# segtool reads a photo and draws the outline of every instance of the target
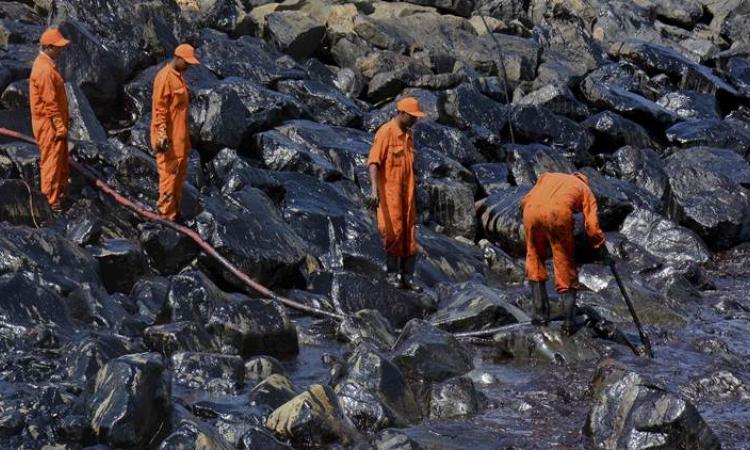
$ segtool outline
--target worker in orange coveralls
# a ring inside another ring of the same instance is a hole
[[[367,164],[371,181],[371,194],[367,202],[372,209],[377,208],[378,228],[384,240],[386,253],[387,281],[390,285],[421,293],[421,287],[414,282],[413,276],[415,271],[417,250],[416,233],[416,213],[414,164],[415,154],[411,128],[419,118],[426,116],[421,110],[418,100],[412,97],[406,97],[397,102],[397,115],[378,129],[370,152]],[[401,279],[399,284],[399,268],[401,272]]]
[[[556,290],[561,296],[564,320],[562,332],[569,335],[576,331],[575,316],[576,292],[578,288],[576,264],[574,254],[574,213],[583,212],[586,233],[590,243],[599,253],[600,258],[606,262],[612,261],[607,249],[605,237],[599,225],[597,203],[594,195],[588,185],[588,178],[582,174],[545,173],[538,180],[535,186],[521,201],[527,251],[526,262],[527,276],[531,283],[534,306],[534,316],[532,322],[538,325],[546,325],[549,320],[549,302],[544,281],[548,279],[545,263],[548,245],[552,248]]]
[[[57,68],[54,60],[60,56],[69,42],[57,28],[49,28],[40,37],[41,50],[33,64],[29,82],[30,107],[33,133],[40,150],[41,190],[47,199],[53,212],[58,213],[62,212],[62,199],[67,193],[69,182],[68,142],[67,142],[69,119],[67,97],[63,79]]]
[[[182,74],[192,65],[199,64],[193,47],[187,44],[181,44],[174,50],[174,58],[157,73],[154,81],[152,103],[151,144],[156,156],[159,179],[159,198],[157,204],[159,213],[163,218],[174,221],[180,220],[180,208],[184,183],[187,175],[189,153],[191,146],[188,125],[189,101],[189,91]]]

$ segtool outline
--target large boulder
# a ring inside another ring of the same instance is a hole
[[[188,237],[171,229],[165,227],[144,225],[141,229],[141,233],[139,239],[145,252],[149,259],[150,266],[162,274],[172,274],[178,272],[198,256],[198,248],[194,241]]]
[[[510,170],[513,181],[516,186],[526,185],[531,186],[535,185],[539,177],[546,172],[571,173],[575,172],[575,167],[571,161],[566,157],[564,153],[542,144],[529,144],[527,145],[512,144],[504,146],[508,156]]]
[[[88,252],[62,237],[51,229],[45,228],[39,229],[4,224],[0,226],[0,275],[13,275],[21,277],[25,271],[27,277],[33,275],[39,288],[50,289],[56,293],[65,295],[78,288],[81,283],[99,284],[98,263]]]
[[[556,115],[544,107],[532,105],[514,106],[511,116],[512,125],[517,139],[549,145],[556,148],[565,153],[569,160],[577,164],[584,165],[590,162],[591,157],[589,151],[594,141],[593,137],[588,131],[568,118]]]
[[[168,420],[171,397],[171,384],[161,356],[153,353],[144,353],[123,356],[110,361],[98,373],[92,395],[87,405],[92,430],[100,442],[113,447],[146,447],[165,427],[164,421]]]
[[[303,115],[302,107],[293,97],[266,88],[254,81],[235,77],[229,77],[210,86],[194,91],[190,109],[190,117],[196,144],[217,151],[224,147],[237,148],[247,143],[251,135],[257,132],[280,124],[285,120]]]
[[[648,148],[640,149],[634,147],[626,146],[614,153],[611,163],[612,170],[617,177],[651,193],[658,198],[662,198],[669,184],[669,180],[664,169],[664,163],[657,153],[653,150]]]
[[[360,125],[364,114],[359,104],[335,88],[314,80],[289,80],[280,82],[277,86],[278,91],[292,96],[305,106],[308,114],[318,122],[331,125],[356,127]]]
[[[52,218],[52,212],[46,199],[40,191],[31,188],[24,180],[11,179],[0,181],[0,221],[7,222],[14,225],[39,226],[49,222]]]
[[[296,172],[325,179],[339,178],[342,174],[325,155],[316,151],[315,148],[303,143],[295,142],[277,130],[271,130],[255,134],[250,145],[251,155],[264,163],[267,168],[276,171]]]
[[[465,183],[443,180],[428,179],[420,183],[418,189],[426,190],[426,202],[420,206],[428,211],[430,221],[440,225],[444,234],[453,237],[461,236],[468,239],[473,240],[476,230],[476,217],[474,211],[474,193],[473,186]]]
[[[396,338],[393,329],[387,319],[378,311],[365,309],[357,312],[353,315],[349,315],[344,318],[337,329],[337,337],[346,339],[355,346],[364,341],[370,342],[380,349],[389,350],[395,342]]]
[[[486,276],[489,272],[489,268],[480,249],[471,243],[463,239],[457,239],[451,238],[423,227],[419,227],[417,233],[417,240],[424,250],[417,262],[417,277],[430,287],[440,283],[452,283],[466,281],[476,276]]]
[[[432,386],[430,394],[429,407],[429,417],[432,419],[451,419],[466,418],[477,414],[480,410],[484,402],[482,396],[476,388],[472,380],[468,377],[457,377]]]
[[[446,288],[440,294],[442,307],[431,318],[431,323],[447,331],[454,332],[479,330],[514,323],[529,321],[530,319],[525,312],[513,304],[513,298],[504,291],[488,287],[478,283],[467,282]]]
[[[717,111],[716,96],[693,91],[680,91],[678,92],[670,92],[658,99],[657,103],[662,106],[674,112],[680,117],[685,120],[710,119],[720,119]]]
[[[83,337],[79,342],[71,343],[66,348],[66,355],[67,374],[69,378],[87,384],[93,384],[100,369],[106,365],[109,361],[127,354],[135,353],[141,350],[141,346],[133,342],[129,342],[126,338],[103,333],[93,333]]]
[[[632,146],[636,148],[653,148],[654,144],[647,130],[642,126],[615,113],[609,111],[605,111],[587,119],[581,124],[589,130],[595,137],[594,147],[597,153],[610,153],[624,146]]]
[[[215,335],[223,345],[236,349],[245,358],[260,354],[276,356],[287,356],[297,354],[299,350],[296,327],[290,322],[283,310],[269,301],[254,299],[242,300],[237,299],[232,303],[219,306],[213,311],[207,323],[207,330]]]
[[[204,210],[196,219],[196,224],[199,234],[220,253],[244,272],[262,284],[273,286],[285,285],[289,287],[299,280],[301,264],[305,258],[308,246],[282,219],[278,211],[271,201],[262,191],[248,186],[239,191],[217,198],[207,198]],[[202,254],[199,259],[228,282],[239,287],[246,288],[233,274],[206,255]]]
[[[145,329],[143,333],[145,344],[151,351],[160,353],[166,357],[168,357],[177,352],[209,352],[215,349],[214,342],[201,323],[190,321],[181,321],[168,324],[151,326]]]
[[[485,199],[478,201],[476,205],[478,216],[485,235],[503,249],[512,255],[519,256],[525,254],[525,239],[523,231],[522,216],[520,208],[521,199],[529,192],[532,186],[517,186],[491,195]]]
[[[640,208],[652,211],[662,211],[662,201],[649,192],[620,179],[601,175],[593,169],[585,168],[580,171],[588,177],[589,185],[597,200],[599,221],[602,229],[607,230],[616,229],[634,208]]]
[[[692,120],[679,123],[667,129],[665,133],[668,141],[677,146],[685,148],[705,146],[730,149],[743,156],[747,156],[750,151],[750,130],[744,128],[732,120],[706,119],[704,120]]]
[[[293,57],[298,59],[312,56],[320,45],[326,33],[325,24],[317,20],[312,16],[302,11],[276,11],[266,16],[266,26],[265,31],[267,39],[274,43],[277,48]]]
[[[412,391],[398,367],[372,347],[366,344],[360,344],[348,361],[346,376],[336,387],[336,392],[345,414],[360,431],[373,431],[389,427],[403,427],[417,422],[420,418],[419,407]]]
[[[522,360],[530,360],[561,364],[595,360],[604,353],[596,344],[588,330],[580,331],[570,338],[565,337],[557,328],[541,328],[530,325],[523,325],[498,332],[493,336],[494,344],[500,354],[507,358]]]
[[[200,449],[223,450],[230,450],[235,448],[222,438],[218,431],[196,420],[191,420],[183,419],[175,428],[172,434],[166,437],[158,448],[160,450],[185,449],[199,450]]]
[[[592,447],[600,449],[655,447],[718,449],[722,447],[718,439],[693,405],[687,401],[646,379],[640,375],[619,366],[608,360],[599,366],[592,382],[595,404],[589,412],[583,431]]]
[[[330,387],[317,384],[312,386],[306,391],[276,409],[268,418],[265,425],[280,438],[289,440],[296,446],[318,447],[337,442],[345,444],[351,441],[355,435],[352,425],[346,417],[334,392]]]
[[[242,359],[238,356],[206,353],[179,352],[172,355],[171,361],[174,373],[174,379],[176,383],[192,389],[199,389],[217,392],[234,392],[244,379],[244,367]]]
[[[682,150],[667,158],[665,170],[669,177],[670,187],[667,200],[667,211],[670,218],[698,233],[711,247],[720,249],[727,248],[747,239],[750,232],[750,193],[742,186],[748,166],[743,158],[730,150],[715,149],[702,147]]]
[[[651,43],[637,40],[629,40],[613,46],[612,53],[649,71],[663,73],[680,82],[683,89],[690,89],[710,94],[721,91],[734,95],[738,94],[735,88],[712,73],[711,69],[689,60],[672,49]]]
[[[479,186],[479,191],[482,196],[487,196],[493,193],[506,189],[510,187],[509,180],[510,171],[507,164],[501,163],[481,163],[472,165],[471,169]]]
[[[199,39],[197,51],[197,57],[206,67],[221,78],[232,77],[238,77],[259,83],[265,86],[270,86],[282,79],[297,79],[304,78],[304,70],[289,57],[284,55],[263,40],[248,36],[242,36],[234,41],[224,34],[216,31],[204,30]]]
[[[464,84],[446,93],[445,111],[452,124],[463,130],[467,130],[475,135],[480,144],[490,145],[498,143],[506,125],[508,116],[505,106],[482,94],[477,88],[470,84]]]
[[[347,182],[337,183],[327,183],[305,175],[285,173],[276,175],[284,189],[281,211],[284,219],[299,236],[304,236],[307,243],[312,247],[326,269],[345,268],[379,268],[382,260],[383,246],[371,214],[353,213],[361,210],[358,196],[353,195],[352,188],[357,189]]]
[[[146,273],[147,268],[146,257],[140,242],[121,239],[110,239],[104,241],[101,245],[90,248],[91,255],[98,260],[103,283],[109,292],[116,292],[129,293],[138,278]]]
[[[417,294],[389,286],[384,280],[346,272],[338,272],[331,274],[318,274],[312,279],[313,291],[329,295],[340,310],[346,314],[355,313],[363,309],[373,309],[378,311],[389,321],[392,326],[399,327],[411,319],[424,317],[435,308],[429,298],[422,294]]]
[[[302,390],[295,386],[287,377],[282,374],[271,374],[253,388],[249,394],[250,405],[257,406],[267,409],[269,413],[280,407],[302,393]]]
[[[535,105],[544,107],[553,113],[571,118],[573,120],[579,120],[589,116],[590,112],[588,107],[574,96],[568,87],[551,84],[547,84],[521,98],[518,103],[522,105]]]
[[[204,324],[218,306],[229,303],[234,299],[230,295],[220,290],[204,273],[197,271],[185,271],[171,278],[166,303],[163,308],[172,322],[194,321]]]
[[[401,370],[416,390],[417,395],[421,394],[426,384],[444,381],[450,378],[463,375],[473,369],[472,353],[452,335],[424,321],[415,319],[406,324],[392,351],[392,360]]]
[[[587,101],[593,106],[600,109],[608,109],[620,114],[634,121],[647,126],[657,124],[667,125],[676,122],[679,117],[675,113],[640,95],[615,84],[606,84],[588,76],[581,84],[581,90]]]
[[[327,159],[348,179],[354,180],[356,169],[365,165],[370,149],[372,141],[372,136],[364,132],[349,128],[335,127],[304,120],[293,120],[277,128],[277,130],[294,142],[308,146],[312,152],[323,156]]]
[[[463,132],[454,128],[438,124],[429,120],[420,120],[413,128],[414,145],[418,152],[422,148],[428,147],[440,152],[444,155],[463,164],[468,165],[476,162],[480,162],[481,156],[477,149]]]
[[[664,260],[669,264],[676,267],[682,267],[702,264],[708,261],[710,257],[710,252],[701,238],[692,231],[682,227],[655,213],[647,210],[637,209],[627,217],[621,227],[620,232],[631,241],[641,246],[650,253]]]
[[[248,13],[249,9],[244,3],[232,0],[211,0],[207,1],[203,0],[183,0],[176,2],[182,10],[182,15],[188,23],[196,28],[212,28],[229,34],[235,37],[254,32],[256,27],[251,17]]]

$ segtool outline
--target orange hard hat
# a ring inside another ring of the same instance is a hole
[[[183,59],[189,64],[200,64],[199,60],[195,56],[195,49],[191,45],[187,44],[181,44],[177,46],[174,52],[174,55]]]
[[[406,113],[410,115],[418,118],[427,116],[428,115],[421,110],[419,102],[416,98],[412,97],[406,97],[397,102],[396,107],[397,111]]]
[[[41,36],[39,41],[42,46],[48,46],[63,47],[67,46],[71,41],[67,40],[57,28],[49,28],[45,30]]]

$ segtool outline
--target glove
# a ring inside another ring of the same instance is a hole
[[[598,259],[604,264],[609,266],[610,265],[614,264],[614,260],[611,254],[607,248],[606,245],[602,245],[602,246],[598,251]]]
[[[378,208],[379,204],[379,197],[377,193],[372,193],[366,200],[366,206],[370,209],[375,210]]]

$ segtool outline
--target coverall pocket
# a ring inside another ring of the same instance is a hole
[[[399,145],[394,145],[389,148],[389,162],[392,167],[401,167],[404,163],[405,154],[403,146]]]
[[[174,105],[178,107],[183,106],[187,106],[188,102],[188,94],[186,88],[179,88],[173,91]]]

